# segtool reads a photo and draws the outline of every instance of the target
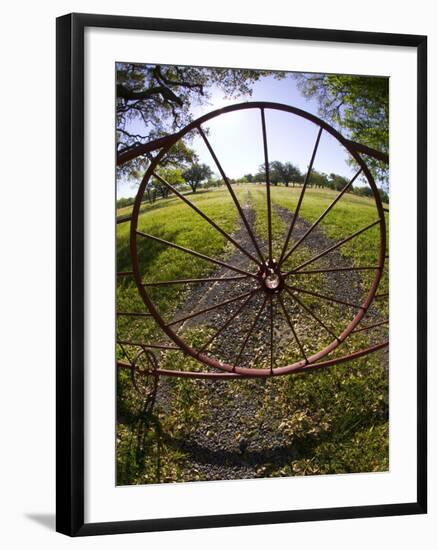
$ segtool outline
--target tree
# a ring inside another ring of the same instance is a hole
[[[348,179],[344,177],[334,173],[330,173],[329,180],[328,184],[330,188],[336,190],[336,191],[340,191],[349,183]]]
[[[310,184],[316,187],[322,188],[325,187],[329,187],[330,185],[329,178],[326,174],[313,169],[311,173],[310,180]]]
[[[182,174],[182,170],[178,168],[168,167],[161,167],[157,172],[158,175],[174,187],[185,182]],[[159,192],[163,199],[168,197],[171,191],[169,187],[156,178],[153,179],[153,184],[157,191]]]
[[[214,188],[220,187],[221,183],[222,180],[218,179],[214,179],[214,175],[213,178],[208,179],[203,185],[203,186],[205,189]]]
[[[205,164],[193,163],[189,168],[184,171],[182,175],[184,179],[189,185],[194,193],[196,192],[199,185],[203,181],[210,178],[213,174],[209,166]]]
[[[252,96],[252,84],[262,76],[272,73],[281,78],[281,73],[243,69],[209,68],[177,66],[150,65],[134,63],[116,63],[116,109],[117,153],[124,153],[137,146],[170,133],[174,133],[182,128],[192,120],[192,112],[191,108],[193,104],[201,105],[208,102],[213,88],[221,90],[226,98],[236,98],[240,96]],[[129,170],[125,165],[124,171]]]
[[[257,183],[264,183],[266,179],[265,168],[264,163],[259,169],[257,173],[253,176],[253,181]]]
[[[362,196],[370,197],[370,198],[374,197],[374,195],[372,189],[368,186],[362,186],[360,187],[353,187],[352,192],[357,195]],[[378,189],[378,191],[382,201],[385,203],[389,203],[389,195],[382,189]]]
[[[117,210],[118,209],[124,208],[133,204],[134,202],[134,198],[132,197],[126,197],[128,198],[123,197],[119,199],[118,199],[116,203]]]
[[[194,150],[189,147],[180,139],[176,144],[172,146],[160,162],[160,166],[175,166],[173,167],[189,165],[194,162],[197,162],[198,158]],[[150,153],[145,155],[142,155],[131,161],[118,167],[117,172],[118,179],[119,178],[123,177],[138,183],[144,175],[153,157]]]
[[[281,162],[277,161],[269,162],[269,179],[270,183],[276,186],[283,181],[278,170],[275,167],[276,164],[281,165]],[[258,172],[255,177],[255,181],[265,183],[266,181],[266,175],[265,162],[264,164],[259,165]]]
[[[270,163],[270,169],[271,181],[276,184],[277,182],[284,183],[287,188],[290,182],[295,186],[295,183],[302,181],[302,175],[298,167],[289,162],[283,163],[279,161],[274,161]]]
[[[146,195],[149,202],[149,203],[153,204],[155,202],[157,194],[157,190],[155,186],[150,182],[149,182],[146,188]]]
[[[385,77],[371,77],[348,75],[318,74],[295,74],[300,91],[308,98],[316,98],[319,104],[319,114],[325,120],[331,123],[345,134],[349,139],[387,153],[389,148],[389,79]],[[386,164],[369,157],[369,165],[374,176],[386,185],[388,177],[388,169]]]

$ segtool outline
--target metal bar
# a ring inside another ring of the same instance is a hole
[[[265,117],[265,113],[264,108],[260,108],[261,116],[264,156],[265,166],[266,191],[267,203],[268,232],[269,259],[272,263],[272,213],[271,209],[270,186],[270,179],[269,162],[267,142],[266,124]]]
[[[286,277],[298,271],[307,265],[319,259],[349,241],[371,228],[382,221],[379,219],[377,220],[346,238],[317,255],[296,267],[291,270],[284,275]]]
[[[364,326],[364,327],[353,330],[352,333],[356,333],[369,330],[375,328],[389,323],[389,320],[385,320],[371,325]]]
[[[130,222],[132,218],[132,216],[126,216],[124,217],[118,218],[117,217],[116,222],[117,226],[119,224]]]
[[[200,352],[204,352],[207,347],[218,337],[220,333],[224,331],[231,323],[241,312],[253,297],[260,289],[256,289],[251,292],[250,296],[245,300],[243,304],[240,305],[236,312],[232,314],[229,318],[221,327],[200,350]]]
[[[229,269],[237,272],[257,279],[256,275],[248,272],[217,259],[215,259],[200,253],[160,238],[149,234],[144,233],[140,231],[135,231],[138,235],[154,240],[160,243],[174,248],[181,251],[211,262],[220,265]]]
[[[178,134],[165,136],[151,141],[149,142],[132,148],[117,155],[117,165],[119,166],[125,163],[149,152],[151,152],[166,146],[167,145],[172,143],[172,142]]]
[[[268,297],[266,294],[265,297],[261,307],[258,311],[254,320],[242,344],[235,362],[235,366],[239,364],[241,356],[246,345],[256,326],[262,312],[266,304],[266,302]]]
[[[117,366],[120,368],[135,370],[141,375],[148,376],[164,376],[188,378],[201,379],[230,379],[247,378],[247,376],[228,372],[207,372],[185,371],[166,369],[144,370],[122,361],[117,361]]]
[[[122,351],[122,352],[126,358],[129,362],[131,364],[132,364],[132,360],[126,350],[121,342],[118,342],[119,345]]]
[[[129,150],[121,152],[117,156],[117,165],[119,166],[137,157],[164,147],[170,144],[177,139],[180,133],[161,137],[144,144],[130,148]],[[389,156],[388,154],[350,140],[346,140],[347,145],[358,153],[362,153],[373,157],[386,163],[389,163]],[[229,112],[238,108],[243,108],[260,107],[268,104],[265,102],[253,102],[253,105],[243,104],[221,109],[223,113]],[[272,104],[272,108],[275,108],[275,104]],[[301,112],[301,116],[303,116],[305,112]],[[309,116],[304,117],[311,120]]]
[[[307,364],[308,360],[304,348],[296,332],[292,321],[287,311],[283,300],[281,296],[279,296],[279,300],[285,316],[288,323],[290,327],[294,337]]]
[[[274,351],[274,341],[273,312],[273,299],[272,294],[269,295],[270,299],[270,368],[271,374],[273,373],[274,363],[273,355]]]
[[[294,245],[289,251],[283,258],[283,262],[287,260],[287,259],[305,239],[319,224],[332,209],[353,184],[362,171],[362,167],[350,181],[341,191],[333,201],[319,217],[305,233]]]
[[[311,295],[329,301],[337,303],[358,309],[364,309],[363,306],[346,302],[342,300],[328,296],[323,295],[319,293],[296,287],[287,285],[287,286],[291,291],[295,291]]]
[[[227,372],[204,372],[184,371],[165,369],[157,369],[155,370],[139,370],[139,374],[143,375],[166,376],[189,378],[212,379],[230,379],[257,378],[266,376],[265,369],[254,369],[254,373],[250,374],[242,374]],[[297,374],[302,372],[316,370],[355,360],[366,355],[376,352],[389,346],[389,342],[386,341],[352,353],[321,362],[312,363],[298,367],[292,371],[280,372],[277,374],[274,370],[274,375]],[[121,368],[133,369],[132,365],[125,363],[121,361],[117,361],[117,366]]]
[[[125,272],[118,272],[117,275],[118,277],[131,276],[133,275],[133,271],[127,271]]]
[[[150,313],[136,312],[117,312],[115,313],[119,316],[131,316],[148,317],[152,317],[152,314]]]
[[[380,343],[347,355],[335,358],[318,363],[318,362],[307,366],[302,368],[303,371],[308,370],[322,368],[335,365],[357,359],[366,355],[372,353],[389,346],[389,340],[384,342]]]
[[[229,299],[218,304],[208,307],[177,320],[171,322],[166,325],[168,327],[180,323],[197,316],[234,302],[242,299],[253,293],[253,291],[250,291],[234,298]]]
[[[197,129],[200,134],[212,157],[230,194],[242,220],[258,254],[263,264],[265,261],[264,257],[260,249],[259,245],[246,217],[228,179],[207,137],[199,124],[197,127]]]
[[[142,283],[142,286],[152,286],[169,285],[186,284],[193,283],[216,282],[227,282],[241,280],[249,278],[247,275],[239,275],[241,276],[229,277],[223,277],[201,278],[186,279],[174,280],[160,281],[154,282]]]
[[[386,163],[389,163],[389,156],[388,154],[369,147],[365,145],[349,140],[346,140],[348,144],[359,153],[362,153],[369,156]]]
[[[332,337],[340,342],[339,338],[332,330],[328,328],[324,322],[303,302],[296,296],[292,293],[288,287],[285,287],[286,290],[292,298],[294,300],[318,323],[329,333]]]
[[[353,271],[369,270],[373,270],[382,269],[378,266],[372,266],[356,267],[351,267],[333,268],[325,269],[307,270],[294,272],[294,275],[300,275],[326,273],[334,272]]]
[[[166,350],[183,351],[182,349],[176,346],[174,346],[163,344],[146,344],[141,342],[137,342],[118,340],[117,343],[121,345],[129,345],[149,348],[154,349]]]
[[[163,178],[159,175],[152,171],[152,175],[157,179],[164,185],[168,187],[174,194],[184,202],[221,234],[238,249],[250,259],[255,262],[259,266],[261,266],[260,262],[249,252],[244,248],[232,237],[217,224],[208,216],[203,212],[193,203]]]
[[[305,180],[302,187],[296,209],[295,210],[287,235],[280,257],[279,262],[280,266],[284,260],[284,255],[286,251],[288,245],[300,210],[302,201],[308,184],[313,167],[314,161],[319,144],[323,128],[321,127],[318,133],[314,148],[312,154]]]

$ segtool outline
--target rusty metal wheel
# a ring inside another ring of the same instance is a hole
[[[142,346],[135,356],[131,364],[131,379],[133,386],[142,399],[154,401],[157,389],[157,377],[155,373],[158,368],[158,362],[153,352]]]
[[[377,186],[360,153],[372,151],[352,143],[324,121],[304,111],[287,105],[263,102],[251,102],[231,106],[212,112],[194,121],[177,134],[168,137],[149,166],[138,191],[131,218],[130,242],[133,274],[138,290],[149,312],[164,332],[174,343],[175,347],[213,370],[201,374],[178,371],[163,372],[158,369],[158,373],[214,377],[263,376],[281,375],[332,364],[337,360],[320,361],[343,343],[355,331],[374,300],[385,263],[386,239],[385,213]],[[209,121],[224,114],[242,110],[255,110],[259,112],[264,155],[267,232],[265,239],[261,239],[249,222],[247,214],[219,160],[219,153],[214,150],[203,125]],[[268,134],[266,127],[266,113],[271,110],[283,112],[285,116],[302,117],[317,127],[317,135],[308,167],[295,209],[290,215],[282,246],[274,246]],[[205,213],[186,195],[166,181],[156,171],[171,148],[190,133],[194,133],[202,138],[223,181],[247,238],[246,244],[226,231]],[[225,259],[207,255],[141,231],[139,227],[140,208],[150,179],[155,178],[191,209],[232,245],[245,263],[229,262]],[[337,140],[358,166],[358,171],[317,219],[298,238],[294,240],[301,209],[310,180],[313,166],[323,132],[327,133]],[[376,215],[373,221],[304,261],[294,263],[300,249],[325,217],[351,187],[359,175],[365,178],[372,191]],[[144,281],[139,264],[141,253],[141,243],[145,238],[170,247],[223,269],[221,276],[153,282]],[[151,297],[150,286],[208,284],[214,283],[227,285],[229,299],[205,308],[199,308],[191,314],[175,319],[165,319]],[[197,348],[187,342],[180,329],[183,323],[198,316],[203,316],[234,303],[234,309],[221,326],[217,326],[211,340],[219,339],[227,329],[238,317],[243,337],[236,346],[234,360],[229,360],[208,350],[207,344]],[[319,273],[360,271],[365,270],[373,274],[361,303],[350,303],[335,296],[329,296],[301,287],[304,277]],[[378,260],[376,265],[321,268],[315,269],[315,264],[349,242],[376,226],[379,231],[376,254]],[[290,310],[292,302],[302,314],[311,316],[314,322],[330,334],[330,342],[314,353],[307,354],[298,334]],[[303,295],[349,308],[351,315],[346,317],[341,330],[335,334],[302,299]],[[279,358],[275,356],[275,321],[280,313],[301,356],[298,360],[278,365]],[[251,334],[261,330],[265,336],[268,359],[266,367],[242,366],[241,359]],[[258,300],[255,318],[245,318],[245,309],[254,299]],[[239,288],[243,280],[247,286],[245,292],[233,295],[232,287]],[[361,352],[356,351],[346,357],[360,356]]]

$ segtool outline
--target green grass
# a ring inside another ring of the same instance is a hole
[[[288,439],[293,450],[293,458],[281,465],[267,459],[257,473],[260,477],[377,471],[388,470],[388,377],[378,353],[354,361],[307,374],[268,379],[265,388],[265,398],[256,415],[257,422],[265,423]],[[181,450],[179,442],[188,436],[210,412],[208,387],[204,381],[175,379],[166,380],[167,387],[171,389],[172,399],[167,408],[149,410],[139,396],[133,392],[129,373],[119,372],[118,413],[129,420],[118,426],[117,477],[119,484],[150,483],[203,479],[190,471],[190,457]],[[175,197],[143,205],[138,229],[217,258],[227,257],[234,249],[220,234]],[[145,281],[154,281],[205,276],[215,269],[214,265],[147,239],[139,240],[142,275]],[[335,241],[340,240],[375,220],[377,216],[371,200],[348,194],[321,223],[322,232]],[[238,226],[237,213],[226,190],[221,189],[189,196],[192,201],[230,233]],[[376,249],[377,229],[373,229],[338,250],[354,265],[373,265],[377,260]],[[163,335],[151,320],[144,319],[118,318],[119,338],[146,341],[165,341]],[[256,234],[266,240],[267,231],[265,187],[261,186],[236,186],[240,201],[250,200],[256,212]],[[188,288],[171,286],[150,291],[164,317],[170,319],[187,295]],[[333,191],[308,189],[299,215],[312,223],[336,196]],[[118,281],[117,290],[118,310],[141,311],[145,308],[133,282],[129,278]],[[120,224],[117,229],[117,263],[119,271],[130,271],[129,224]],[[272,203],[292,211],[295,207],[301,188],[272,187]],[[160,354],[160,367],[200,370],[200,365],[177,351]],[[332,339],[317,326],[313,325],[303,339],[307,353],[313,353]],[[237,393],[251,395],[254,381],[228,381],[226,392],[230,404]],[[275,255],[279,252],[287,224],[273,211],[272,222]],[[339,350],[338,355],[370,344],[371,337],[367,332],[354,335]],[[339,310],[328,304],[321,311],[334,330],[346,324]],[[311,252],[303,243],[288,261],[290,268],[310,257]],[[206,331],[200,326],[184,335],[187,340],[198,344],[205,341]],[[306,278],[306,288],[318,290],[324,282],[324,275]],[[388,279],[386,270],[378,293],[387,292]],[[290,348],[278,362],[296,360]],[[369,282],[365,273],[362,280],[365,288]],[[129,208],[117,213],[129,215]],[[311,306],[314,301],[310,298],[305,301]]]
[[[360,197],[347,192],[320,224],[321,228],[327,236],[335,241],[341,240],[372,223],[378,219],[378,214],[374,202],[366,197]],[[338,249],[340,253],[352,262],[354,266],[377,265],[380,240],[380,230],[378,224],[362,234],[343,245]],[[313,223],[337,196],[338,192],[330,190],[308,189],[304,197],[299,215],[306,220]],[[287,209],[294,211],[296,207],[301,188],[285,188],[273,187],[272,192],[272,202]],[[384,269],[379,292],[386,292],[388,284],[388,270]],[[364,274],[364,282],[369,284],[371,275]],[[387,223],[387,239],[389,239],[389,223]],[[389,222],[389,218],[387,214],[387,222]]]
[[[338,240],[345,238],[378,219],[378,216],[374,202],[367,198],[346,193],[342,198],[322,221],[320,226],[328,237]],[[379,240],[379,230],[377,225],[352,241],[342,246],[342,253],[354,260],[354,265],[373,265],[377,260],[377,247]],[[300,216],[306,220],[313,223],[337,196],[338,192],[330,190],[307,189],[300,210]],[[302,188],[271,187],[271,199],[273,204],[294,211]],[[265,196],[264,188],[256,187],[254,193],[260,197],[257,201],[261,202]]]
[[[151,205],[145,205],[143,213],[139,217],[138,230],[207,255],[213,257],[217,257],[227,253],[232,245],[218,232],[189,207],[176,198],[170,198]],[[152,282],[205,276],[216,268],[215,264],[144,237],[138,236],[138,244],[139,268],[144,282]],[[235,229],[237,221],[237,211],[233,208],[231,200],[225,191],[190,196],[192,201],[230,234]],[[162,314],[170,319],[180,303],[184,300],[187,289],[180,285],[149,287],[148,292]],[[118,323],[119,337],[133,341],[137,338],[147,341],[162,337],[153,321],[146,319],[134,319],[120,316]],[[119,278],[117,286],[117,302],[119,311],[144,311],[145,307],[134,283],[131,278]],[[131,262],[129,240],[129,224],[118,224],[117,229],[117,271],[122,272],[131,270]]]

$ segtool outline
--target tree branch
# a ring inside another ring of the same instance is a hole
[[[158,86],[150,88],[146,90],[139,91],[135,91],[127,87],[122,84],[117,84],[117,96],[128,101],[146,100],[151,98],[155,95],[162,95],[163,98],[171,102],[174,102],[181,106],[182,102],[180,98],[171,90],[165,86]]]

